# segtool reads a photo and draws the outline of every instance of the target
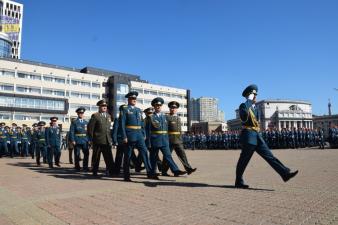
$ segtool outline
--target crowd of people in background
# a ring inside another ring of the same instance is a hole
[[[330,127],[328,137],[324,137],[324,130],[319,128],[317,129],[300,128],[288,129],[285,128],[281,130],[273,129],[268,129],[260,133],[270,149],[287,149],[308,148],[317,147],[323,150],[327,141],[332,149],[338,147],[338,127]],[[197,133],[189,132],[183,135],[184,148],[193,150],[198,149],[221,149],[225,150],[232,149],[240,149],[240,131],[232,131],[216,132],[214,131],[210,133]]]

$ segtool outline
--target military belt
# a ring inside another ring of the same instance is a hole
[[[153,131],[150,133],[155,134],[166,134],[169,132],[165,131]]]
[[[141,129],[141,126],[137,126],[130,125],[126,126],[126,128],[131,129],[136,129],[134,130],[138,129]]]
[[[170,132],[169,130],[168,134],[171,135],[180,135],[182,133],[180,132]]]
[[[80,137],[85,137],[87,135],[85,134],[75,134],[75,136]]]
[[[46,140],[44,139],[39,139],[40,142],[41,140],[41,142]]]
[[[259,127],[243,126],[244,129],[253,130],[257,132],[261,131],[260,130]]]
[[[1,138],[8,138],[5,136],[1,136]]]

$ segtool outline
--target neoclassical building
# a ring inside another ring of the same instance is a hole
[[[283,128],[291,129],[289,128],[313,128],[312,107],[311,103],[306,101],[290,100],[279,99],[273,100],[263,100],[256,103],[256,105],[260,111],[260,117],[261,129],[266,129],[270,127],[274,127],[280,130]]]

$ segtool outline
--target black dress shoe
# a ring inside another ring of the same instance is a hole
[[[93,176],[97,177],[98,176],[97,172],[93,172]]]
[[[244,183],[236,183],[235,186],[235,188],[246,189],[250,188],[248,187],[250,186]]]
[[[198,169],[196,168],[192,168],[188,170],[187,171],[188,176],[189,175],[196,171]]]
[[[137,167],[139,168],[135,168],[135,172],[140,172],[146,168],[144,167]]]
[[[170,175],[166,172],[162,172],[161,176],[162,175],[163,176],[170,177]]]
[[[127,178],[124,178],[124,181],[128,182],[132,182],[132,181],[129,177],[125,177]]]
[[[283,176],[283,181],[286,182],[297,175],[298,174],[298,170],[297,170],[293,172],[289,172],[284,178]]]
[[[55,163],[55,164],[57,167],[61,167],[59,163]]]
[[[149,174],[148,173],[147,178],[155,180],[160,180],[158,176],[154,174],[154,175]]]
[[[179,177],[180,175],[184,175],[188,172],[179,170],[177,171],[175,171],[174,174],[175,177]]]

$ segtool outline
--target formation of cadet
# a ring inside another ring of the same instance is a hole
[[[200,149],[237,149],[240,147],[239,144],[239,140],[240,132],[238,131],[227,131],[223,132],[213,132],[205,134],[203,133],[197,133],[199,134],[192,133],[188,133],[183,135],[183,144],[185,149],[193,149],[191,150]]]
[[[244,182],[243,175],[248,164],[254,152],[256,152],[280,175],[284,182],[286,182],[298,174],[298,170],[294,171],[293,172],[274,156],[262,137],[261,133],[259,131],[259,110],[257,110],[255,106],[258,88],[256,85],[250,85],[243,91],[242,96],[246,98],[246,102],[242,103],[239,108],[239,113],[242,124],[242,129],[240,138],[241,146],[241,152],[240,157],[237,164],[236,170],[236,174],[235,187],[240,188],[249,188],[249,186]]]

